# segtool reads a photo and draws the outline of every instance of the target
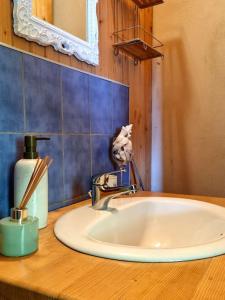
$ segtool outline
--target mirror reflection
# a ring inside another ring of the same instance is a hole
[[[61,0],[32,0],[32,15],[53,25],[81,39],[87,41],[87,0],[65,0],[67,1]]]

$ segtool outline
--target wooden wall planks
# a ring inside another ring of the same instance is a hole
[[[150,188],[150,157],[151,135],[151,62],[146,61],[134,67],[133,60],[123,55],[114,56],[112,44],[113,42],[112,32],[122,28],[133,25],[137,18],[137,13],[135,13],[134,5],[131,0],[99,0],[97,9],[99,24],[99,39],[100,63],[98,67],[91,66],[79,61],[74,57],[70,57],[57,52],[51,47],[43,47],[35,43],[26,41],[26,40],[15,35],[13,31],[12,18],[13,0],[1,0],[0,5],[0,42],[4,43],[29,52],[69,66],[114,80],[130,86],[130,122],[134,124],[133,141],[136,161],[145,184],[146,188]],[[138,18],[149,32],[152,27],[152,9],[139,10]],[[116,7],[117,15],[113,14]]]

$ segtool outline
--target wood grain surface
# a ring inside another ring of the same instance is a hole
[[[0,42],[4,43],[17,48],[48,59],[98,75],[129,85],[130,89],[130,122],[134,124],[133,141],[136,161],[145,184],[146,188],[150,188],[150,156],[151,134],[151,61],[149,60],[135,66],[133,60],[125,55],[114,56],[113,43],[113,32],[132,25],[139,21],[148,31],[152,31],[152,8],[141,10],[137,13],[134,3],[130,0],[99,0],[97,9],[99,25],[99,40],[100,62],[99,66],[95,67],[79,61],[74,57],[68,56],[55,51],[51,46],[45,47],[39,45],[33,42],[28,41],[15,35],[13,31],[13,16],[12,18],[13,1],[9,0],[0,0]]]
[[[39,299],[77,299],[81,300],[122,299],[155,299],[169,300],[210,299],[225,299],[225,274],[224,270],[225,262],[225,255],[212,258],[187,262],[169,263],[140,263],[126,262],[100,258],[87,255],[77,252],[65,246],[58,241],[53,233],[53,227],[56,219],[64,213],[72,209],[90,203],[87,201],[49,213],[49,227],[40,231],[40,244],[39,251],[32,255],[22,258],[9,258],[0,256],[0,299],[14,300]],[[200,196],[194,196],[166,194],[159,194],[147,192],[141,192],[136,196],[171,196],[197,199],[220,205],[225,206],[225,198],[212,198]]]

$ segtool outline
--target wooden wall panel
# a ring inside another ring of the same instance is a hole
[[[0,42],[4,43],[54,61],[114,80],[130,86],[130,120],[134,125],[134,134],[133,141],[136,161],[146,186],[148,189],[150,186],[150,150],[151,132],[150,128],[151,118],[151,61],[147,61],[135,66],[132,59],[124,55],[114,56],[112,44],[113,42],[113,32],[127,26],[132,26],[137,20],[137,13],[134,13],[134,3],[130,0],[99,0],[97,9],[99,24],[99,40],[100,62],[99,66],[95,67],[79,61],[75,58],[56,52],[51,46],[47,47],[43,47],[35,43],[26,41],[26,40],[15,35],[13,31],[12,22],[12,11],[13,7],[12,0],[0,0]],[[143,10],[139,10],[138,18],[149,32],[152,26],[152,8]],[[116,11],[116,15],[113,13]]]

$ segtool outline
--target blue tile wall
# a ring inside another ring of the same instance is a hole
[[[127,87],[118,84],[113,86],[114,93],[113,94],[113,130],[117,130],[117,131],[125,124],[129,124],[129,90]]]
[[[8,215],[13,203],[13,176],[14,166],[17,160],[22,157],[24,135],[29,134],[51,137],[51,141],[40,141],[38,149],[41,156],[50,155],[54,161],[49,170],[49,209],[52,210],[85,199],[90,188],[91,176],[99,173],[114,170],[115,166],[111,159],[110,149],[113,138],[121,126],[128,124],[129,112],[129,89],[123,85],[53,63],[44,60],[0,45],[0,218]]]
[[[84,195],[90,188],[91,166],[90,136],[88,135],[67,135],[63,137],[64,141],[64,176],[65,184],[64,182],[65,194],[65,198],[70,199],[74,198],[80,195]]]
[[[20,53],[13,50],[1,47],[0,56],[0,106],[1,110],[0,115],[0,131],[10,131],[15,132],[24,130],[24,114],[23,91],[22,68],[22,56]]]
[[[92,151],[92,166],[94,171],[95,169],[95,173],[98,174],[102,173],[106,170],[112,170],[113,168],[113,164],[111,159],[110,146],[112,142],[112,140],[111,136],[98,135],[94,135],[91,137]]]
[[[19,157],[18,153],[21,153],[23,150],[23,146],[21,142],[22,140],[22,135],[10,134],[1,135],[0,136],[0,217],[8,215],[9,210],[13,203],[13,171],[15,162]]]
[[[80,72],[75,72],[71,69],[62,68],[62,86],[63,108],[63,118],[64,132],[69,133],[73,132],[74,133],[90,133],[90,123],[89,100],[89,76]],[[76,107],[76,109],[71,109],[72,107]]]
[[[26,116],[26,126],[25,130],[33,132],[47,132],[57,133],[62,132],[61,98],[60,77],[60,66],[28,55],[23,55],[24,79],[24,92]]]
[[[89,91],[90,107],[91,133],[104,134],[112,134],[113,132],[112,124],[113,116],[113,90],[114,84],[108,81],[94,77],[90,77],[89,84]]]

